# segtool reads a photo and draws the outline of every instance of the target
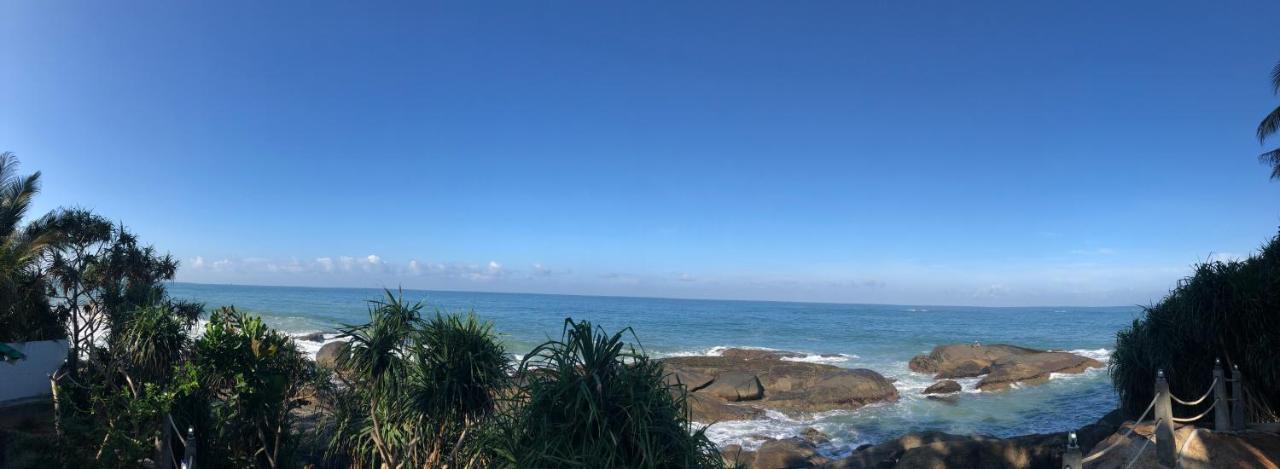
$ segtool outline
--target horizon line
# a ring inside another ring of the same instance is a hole
[[[212,283],[169,280],[167,284],[178,284],[264,288],[302,288],[344,290],[373,290],[450,293],[470,293],[512,295],[565,296],[593,298],[641,299],[658,300],[748,302],[806,304],[854,306],[911,306],[941,308],[953,307],[997,309],[1030,308],[1088,308],[1092,309],[1115,308],[1144,308],[1140,304],[1127,305],[1096,305],[1092,306],[1070,305],[1023,305],[991,306],[968,304],[921,304],[899,303],[869,303],[824,301],[774,300],[734,298],[706,298],[628,295],[611,295],[568,293],[557,293],[513,291],[429,289],[420,288],[388,287],[281,285],[246,284],[236,283]]]

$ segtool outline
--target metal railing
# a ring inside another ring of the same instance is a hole
[[[182,432],[177,425],[170,414],[166,414],[162,423],[161,442],[155,462],[159,469],[195,469],[197,448],[194,432],[194,427],[189,426],[184,437]],[[182,446],[182,455],[180,460],[171,445],[175,437]]]
[[[1062,465],[1063,469],[1082,469],[1084,465],[1097,460],[1123,443],[1129,443],[1136,428],[1154,408],[1155,412],[1152,434],[1144,439],[1142,446],[1132,454],[1125,468],[1130,468],[1138,461],[1152,442],[1156,442],[1156,456],[1161,466],[1171,468],[1178,467],[1182,456],[1191,440],[1197,437],[1200,429],[1195,429],[1183,443],[1181,448],[1175,448],[1174,423],[1193,423],[1201,420],[1214,410],[1214,430],[1220,432],[1245,430],[1245,401],[1243,391],[1243,379],[1238,367],[1233,366],[1230,379],[1226,378],[1220,360],[1215,360],[1212,382],[1204,394],[1195,400],[1184,400],[1171,393],[1163,371],[1158,369],[1155,384],[1155,394],[1150,404],[1122,436],[1103,449],[1091,451],[1089,457],[1083,457],[1075,432],[1069,434]],[[1185,406],[1197,406],[1207,401],[1212,394],[1213,402],[1200,414],[1190,417],[1174,417],[1173,403]],[[1227,392],[1227,384],[1232,386],[1231,398]]]

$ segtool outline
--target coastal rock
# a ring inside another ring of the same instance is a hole
[[[700,389],[700,392],[711,395],[726,401],[735,402],[761,399],[764,394],[764,390],[759,380],[754,374],[747,372],[730,371],[717,375],[712,382]]]
[[[830,439],[828,435],[817,429],[812,427],[807,427],[800,432],[800,437],[816,445],[822,445],[830,442]]]
[[[323,345],[319,350],[316,355],[315,361],[318,366],[324,367],[332,369],[336,368],[336,360],[339,355],[342,354],[347,346],[347,342],[335,341]]]
[[[840,409],[853,409],[876,402],[897,400],[899,394],[890,381],[874,371],[863,369],[847,369],[825,364],[791,361],[781,359],[796,355],[789,352],[747,349],[727,349],[719,356],[673,357],[661,361],[668,375],[668,383],[680,382],[689,390],[695,420],[700,422],[722,420],[700,412],[708,410],[719,416],[727,416],[724,408],[713,405],[705,399],[694,400],[694,396],[727,403],[732,402],[758,410],[771,409],[794,415]],[[735,408],[728,416],[738,412]]]
[[[1280,467],[1280,437],[1274,433],[1262,432],[1220,433],[1189,425],[1179,425],[1174,430],[1175,447],[1179,452],[1178,466],[1182,468],[1202,469],[1227,467],[1270,468]],[[1120,430],[1134,427],[1133,434],[1126,437],[1123,431],[1118,431],[1096,445],[1098,451],[1115,444],[1116,446],[1102,454],[1090,464],[1090,468],[1124,468],[1136,457],[1132,468],[1154,469],[1162,467],[1153,448],[1141,449],[1151,439],[1155,429],[1151,422],[1136,424],[1127,421]],[[1092,450],[1084,454],[1091,457]]]
[[[945,380],[933,384],[922,391],[922,394],[948,394],[960,392],[962,389],[960,384],[953,380]]]
[[[859,447],[848,457],[828,463],[821,467],[828,469],[893,468],[900,457],[908,450],[937,442],[959,440],[966,437],[942,432],[929,431],[925,432],[909,433],[893,440],[873,445],[864,445]]]
[[[738,420],[750,420],[764,417],[764,411],[751,406],[730,404],[711,396],[691,392],[687,397],[687,402],[694,420],[701,422],[714,422]]]
[[[907,434],[896,439],[873,445],[863,445],[846,457],[821,467],[832,469],[990,467],[1060,467],[1062,455],[1067,436],[1066,432],[1027,435],[1003,439],[980,435],[959,435],[931,431]],[[1094,423],[1077,430],[1080,445],[1085,454],[1102,439],[1116,432],[1121,419],[1119,411],[1113,411]]]
[[[730,444],[720,450],[721,457],[725,468],[750,467],[754,460],[755,452],[744,450],[741,445],[734,444]]]
[[[741,360],[776,360],[784,358],[796,358],[803,357],[803,354],[793,352],[774,350],[756,349],[730,348],[721,351],[720,357]]]
[[[304,340],[314,342],[324,342],[325,338],[323,332],[314,332],[297,337],[298,340]]]
[[[1021,355],[998,360],[992,365],[991,370],[977,385],[978,389],[989,391],[1007,389],[1015,383],[1023,383],[1036,384],[1048,381],[1051,373],[1061,373],[1078,374],[1090,368],[1103,367],[1102,363],[1096,360],[1066,352],[1041,352],[1043,353]]]
[[[934,374],[935,379],[949,379],[985,376],[976,387],[985,391],[1006,389],[1017,383],[1040,383],[1048,380],[1051,373],[1079,373],[1088,369],[1104,366],[1100,361],[1067,352],[1053,352],[1003,344],[984,345],[976,343],[972,344],[952,344],[935,347],[929,355],[917,355],[908,364],[912,371]]]
[[[807,468],[814,467],[828,463],[828,459],[819,454],[814,444],[802,438],[790,438],[765,442],[755,453],[750,469],[774,469]]]

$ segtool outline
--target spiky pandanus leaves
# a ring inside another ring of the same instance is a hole
[[[174,314],[172,310],[164,305],[147,305],[132,313],[130,319],[122,324],[119,329],[112,331],[110,346],[112,352],[134,379],[162,383],[168,381],[174,366],[182,360],[184,351],[188,349],[188,327],[183,319]]]
[[[1251,394],[1260,398],[1255,404],[1271,409],[1280,409],[1280,360],[1275,353],[1280,344],[1280,237],[1275,237],[1257,254],[1242,261],[1216,261],[1198,264],[1193,275],[1181,281],[1167,297],[1146,309],[1142,317],[1117,334],[1116,349],[1111,359],[1110,372],[1124,408],[1133,416],[1142,411],[1152,398],[1156,370],[1164,370],[1172,391],[1183,398],[1193,398],[1205,392],[1211,383],[1214,358],[1220,359],[1226,367],[1239,366],[1246,378],[1246,386]],[[1203,410],[1211,403],[1207,402],[1186,412]]]
[[[337,398],[329,455],[350,458],[353,465],[362,467],[395,466],[464,466],[475,463],[481,452],[472,444],[482,432],[478,429],[495,410],[500,392],[507,386],[509,373],[505,351],[498,342],[490,324],[481,322],[472,315],[462,317],[437,313],[432,320],[421,319],[422,303],[409,304],[388,290],[383,300],[371,303],[369,324],[343,327],[342,336],[351,342],[337,360],[338,374],[350,385]]]
[[[611,335],[593,328],[589,322],[567,319],[561,339],[540,345],[522,362],[518,375],[524,381],[511,414],[502,426],[494,448],[503,457],[501,463],[509,467],[719,467],[722,463],[714,446],[700,429],[693,429],[682,389],[674,389],[665,384],[663,367],[623,341],[627,329]]]

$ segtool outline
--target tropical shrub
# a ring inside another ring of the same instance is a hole
[[[517,375],[523,382],[504,421],[493,427],[492,444],[496,462],[507,467],[723,467],[718,451],[702,430],[692,427],[683,389],[666,385],[662,366],[623,342],[624,330],[611,335],[593,328],[589,322],[566,319],[561,339],[547,342],[534,349],[522,362]]]
[[[113,330],[106,347],[92,346],[84,363],[84,371],[77,377],[66,377],[59,384],[61,399],[60,418],[66,424],[67,460],[117,467],[136,464],[140,459],[152,457],[162,428],[163,418],[175,399],[175,388],[171,385],[174,365],[182,360],[188,341],[188,327],[165,305],[147,305],[132,314],[131,319]]]
[[[1193,275],[1183,280],[1161,301],[1146,308],[1143,316],[1118,333],[1116,347],[1110,363],[1110,372],[1124,408],[1134,417],[1143,411],[1151,399],[1157,370],[1164,370],[1173,394],[1191,399],[1205,392],[1211,383],[1214,360],[1219,358],[1226,367],[1238,366],[1243,373],[1250,404],[1262,418],[1275,418],[1274,409],[1280,409],[1280,357],[1274,352],[1280,349],[1280,237],[1275,237],[1255,255],[1243,260],[1213,261],[1196,265]],[[1194,410],[1203,410],[1209,401]]]
[[[177,419],[198,429],[201,467],[288,467],[293,464],[292,453],[296,443],[292,437],[293,418],[292,411],[308,404],[309,388],[316,375],[315,367],[296,346],[290,337],[265,325],[260,318],[239,312],[233,307],[224,307],[212,313],[203,333],[194,345],[190,362],[181,370],[181,397],[175,408]]]
[[[483,465],[482,453],[476,445],[482,432],[480,428],[497,408],[499,393],[507,386],[509,369],[506,355],[488,323],[482,323],[472,315],[462,316],[437,314],[430,321],[421,318],[422,303],[409,304],[387,290],[384,300],[371,302],[369,324],[342,328],[342,336],[350,342],[337,360],[337,375],[348,384],[336,397],[333,434],[329,452],[331,456],[349,458],[351,465],[359,467],[400,466],[453,467]]]
[[[52,313],[47,294],[48,285],[42,273],[43,254],[58,240],[56,231],[50,229],[44,218],[23,226],[22,221],[39,189],[40,172],[24,176],[17,175],[18,161],[11,152],[0,153],[0,342],[12,342],[53,339],[63,337],[60,324]]]
[[[49,250],[45,274],[49,279],[55,312],[66,328],[72,351],[70,356],[73,372],[77,372],[74,366],[84,352],[92,347],[96,338],[129,320],[129,315],[143,306],[162,303],[190,326],[203,310],[203,305],[169,299],[166,295],[163,282],[174,279],[178,264],[170,255],[157,253],[154,247],[141,245],[135,234],[103,217],[83,209],[60,209],[46,216],[43,223],[58,234],[58,242]]]

